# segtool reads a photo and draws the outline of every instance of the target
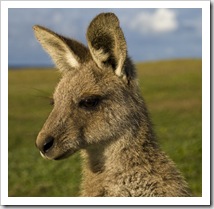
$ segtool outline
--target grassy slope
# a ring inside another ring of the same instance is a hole
[[[81,174],[80,164],[81,160],[78,153],[68,159],[61,161],[49,161],[42,159],[34,145],[36,136],[43,124],[51,109],[48,98],[52,93],[59,78],[58,72],[51,70],[44,70],[32,69],[28,70],[9,71],[9,176],[9,196],[77,196]],[[147,103],[158,139],[162,147],[166,152],[176,163],[185,176],[195,196],[201,196],[201,136],[202,132],[201,127],[201,95],[201,60],[178,60],[139,64],[137,66],[138,70],[139,82],[143,95]]]

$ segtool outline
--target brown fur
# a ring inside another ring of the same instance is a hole
[[[81,153],[83,158],[83,180],[81,188],[81,196],[88,196],[191,196],[188,187],[182,176],[174,164],[158,146],[151,125],[146,106],[140,94],[136,79],[135,69],[131,61],[127,55],[126,42],[122,31],[119,25],[119,21],[115,15],[111,13],[103,13],[94,18],[88,28],[87,34],[88,48],[78,42],[59,35],[41,26],[34,26],[35,35],[43,47],[50,55],[58,68],[62,73],[62,77],[53,95],[54,101],[54,107],[38,136],[36,143],[43,157],[54,160],[65,158],[77,151],[81,149]]]

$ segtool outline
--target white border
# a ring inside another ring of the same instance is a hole
[[[55,1],[2,1],[1,4],[1,61],[1,173],[1,205],[209,205],[210,203],[210,2],[208,1],[124,1]],[[53,198],[35,197],[31,198],[27,197],[8,197],[8,115],[8,88],[8,12],[8,8],[202,8],[202,24],[203,28],[202,35],[202,61],[202,110],[202,143],[203,159],[202,163],[203,167],[202,176],[202,197],[180,198],[100,198],[64,197]]]
[[[1,204],[3,204],[3,200],[8,197],[4,194],[8,194],[8,55],[8,11],[7,9],[3,9],[3,5],[1,3],[1,195],[0,193],[1,199]],[[3,29],[4,27],[5,33],[2,33]]]
[[[191,1],[2,1],[2,7],[11,8],[202,8],[210,5],[208,0],[194,1],[189,0]]]
[[[210,11],[208,8],[206,11],[202,10],[202,155],[202,196],[205,195],[210,198],[210,193],[206,192],[210,190],[211,186],[210,181],[210,172],[211,174],[210,165],[211,165],[210,160],[211,155],[210,154],[211,139],[210,130],[211,123],[210,118],[211,117],[210,106],[211,100],[210,95],[210,89],[211,85],[210,84],[211,76],[210,72],[211,70],[210,61]],[[209,25],[205,25],[207,20],[207,23]],[[207,6],[211,7],[210,6],[209,3]],[[209,183],[207,180],[209,177]]]

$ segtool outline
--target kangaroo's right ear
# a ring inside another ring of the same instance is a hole
[[[88,51],[86,47],[80,43],[76,41],[63,37],[48,29],[37,25],[33,27],[37,40],[41,43],[42,46],[48,53],[51,56],[57,67],[61,72],[65,72],[71,69],[78,69],[85,59],[86,59]]]
[[[120,27],[118,18],[112,13],[101,13],[93,19],[88,28],[87,33],[87,38],[89,49],[93,58],[96,63],[100,68],[111,67],[117,76],[125,78],[127,76],[124,68],[127,55],[127,48],[125,39],[121,28]]]

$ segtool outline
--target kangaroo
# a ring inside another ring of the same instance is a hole
[[[83,166],[81,190],[81,196],[96,197],[100,196],[107,197],[171,197],[192,196],[187,184],[175,165],[161,149],[158,145],[144,100],[141,96],[137,81],[135,68],[127,53],[127,45],[118,19],[114,13],[101,13],[93,19],[88,28],[86,36],[88,48],[79,42],[60,35],[46,28],[37,25],[33,27],[36,37],[43,47],[52,58],[62,75],[53,95],[53,109],[38,135],[36,145],[45,159],[58,160],[67,158],[80,149],[83,160]]]

